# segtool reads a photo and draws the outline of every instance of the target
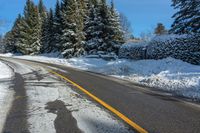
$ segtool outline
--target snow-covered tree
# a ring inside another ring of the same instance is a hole
[[[187,34],[200,33],[200,7],[200,1],[198,0],[172,0],[173,4],[171,5],[179,12],[176,12],[173,16],[174,20],[175,18],[173,25],[172,23],[172,27],[170,31],[171,33],[180,34]]]
[[[47,11],[45,6],[43,2],[43,0],[39,0],[38,9],[39,14],[41,19],[44,20],[47,18]]]
[[[78,4],[76,0],[63,0],[62,5],[62,12],[61,14],[63,27],[61,39],[62,50],[63,57],[64,55],[67,59],[68,58],[75,56],[78,56],[82,54],[83,54],[84,51],[82,41],[82,37],[83,39],[80,23],[82,23],[81,17],[80,13],[78,9]]]
[[[103,27],[102,18],[100,16],[100,12],[99,5],[96,3],[92,3],[94,2],[90,1],[88,7],[89,5],[89,14],[86,21],[85,25],[86,39],[86,43],[85,47],[86,51],[90,54],[96,54],[100,47],[103,43],[103,38],[101,38],[103,31]]]
[[[86,25],[86,38],[87,42],[86,45],[86,49],[89,53],[93,53],[94,54],[99,52],[97,51],[100,51],[106,53],[115,52],[113,53],[118,53],[119,46],[124,42],[122,27],[121,27],[119,15],[116,11],[114,7],[114,4],[112,3],[110,8],[107,4],[106,1],[106,0],[103,0],[99,1],[91,1],[89,5],[90,5],[89,16]]]
[[[111,2],[111,7],[109,12],[108,10],[109,15],[108,24],[108,28],[109,32],[108,37],[108,41],[105,42],[108,44],[108,52],[113,52],[118,53],[118,50],[120,46],[124,43],[124,35],[120,22],[120,18],[118,13],[115,9],[114,5],[113,0]]]
[[[45,5],[43,4],[43,0],[39,0],[38,9],[39,15],[40,19],[39,17],[40,21],[40,37],[41,51],[40,52],[44,51],[43,50],[42,47],[43,49],[45,44],[46,46],[46,41],[43,40],[45,40],[45,36],[47,32],[46,33],[47,28],[46,30],[47,11]]]
[[[24,40],[25,41],[21,43],[19,47],[22,47],[20,48],[25,50],[21,51],[24,54],[36,54],[40,52],[41,45],[40,45],[41,27],[40,18],[37,6],[35,6],[33,2],[31,0],[27,0],[26,5],[24,9],[24,17],[25,25],[22,25],[27,27],[23,33],[23,38],[20,38]]]
[[[27,47],[23,46],[27,43],[28,43],[28,37],[26,33],[27,31],[28,26],[25,21],[24,17],[22,17],[19,13],[18,17],[15,22],[12,28],[12,30],[5,35],[5,41],[6,47],[8,50],[8,52],[14,52],[14,53],[16,52],[25,53],[25,48]]]
[[[113,52],[117,53],[119,47],[123,42],[123,35],[122,28],[120,24],[119,14],[117,12],[114,7],[114,4],[111,4],[111,7],[107,5],[106,0],[62,0],[60,5],[59,0],[57,0],[55,11],[51,10],[47,12],[42,0],[39,0],[38,6],[35,6],[32,0],[27,0],[24,10],[24,14],[19,16],[16,21],[12,29],[5,37],[8,46],[13,46],[14,50],[23,54],[37,54],[43,52],[60,52],[64,57],[69,58],[75,56],[79,56],[85,53],[85,48],[88,53],[96,53],[99,51],[106,53]]]
[[[0,53],[4,53],[5,51],[5,45],[3,43],[3,37],[0,33]]]
[[[42,53],[46,53],[55,52],[58,50],[54,47],[56,47],[54,43],[55,39],[54,41],[54,18],[53,11],[51,8],[50,10],[47,17],[44,22],[43,26],[42,30],[43,28],[42,35],[42,39],[41,41],[43,45],[42,46]]]
[[[57,0],[55,9],[54,18],[54,27],[53,25],[54,29],[54,39],[55,51],[60,51],[60,53],[62,49],[61,42],[61,38],[63,26],[62,21],[61,10],[61,6],[59,0]]]

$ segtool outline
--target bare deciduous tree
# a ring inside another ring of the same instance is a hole
[[[126,16],[122,13],[120,13],[120,20],[122,28],[124,32],[124,36],[125,40],[128,40],[133,37],[133,31],[132,26],[130,22]]]

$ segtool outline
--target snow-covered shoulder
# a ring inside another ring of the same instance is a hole
[[[5,120],[11,106],[13,98],[14,92],[13,90],[9,89],[11,85],[11,82],[13,74],[12,70],[6,65],[0,61],[0,132],[2,132],[4,126]]]

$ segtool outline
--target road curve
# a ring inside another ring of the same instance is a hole
[[[85,89],[113,107],[133,121],[151,133],[200,133],[200,110],[199,105],[195,105],[185,102],[181,99],[175,98],[171,96],[167,95],[163,92],[160,92],[148,90],[150,88],[140,87],[129,82],[120,80],[110,77],[89,72],[77,70],[75,69],[59,65],[52,64],[46,63],[41,63],[37,62],[18,59],[14,59],[14,60],[27,65],[34,64],[40,65],[49,68],[47,69],[57,68],[55,71],[73,81]],[[1,59],[12,61],[12,59],[3,58]],[[80,94],[85,95],[85,94],[77,90]]]

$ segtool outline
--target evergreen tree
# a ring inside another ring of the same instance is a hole
[[[47,11],[45,5],[43,4],[43,0],[39,0],[38,9],[39,14],[42,22],[44,20],[47,18]]]
[[[14,38],[11,31],[10,31],[6,33],[4,38],[3,42],[5,46],[5,52],[15,52],[15,49],[13,41]]]
[[[3,43],[3,37],[0,33],[0,53],[4,53],[5,51],[5,49]]]
[[[83,54],[84,50],[83,49],[82,39],[83,39],[80,23],[82,23],[82,21],[80,18],[80,13],[78,9],[78,4],[76,0],[63,0],[62,7],[62,15],[61,13],[63,27],[61,39],[62,51],[63,51],[62,54],[67,58],[69,58],[73,56],[78,56],[82,54]]]
[[[107,52],[107,50],[110,51],[111,44],[107,42],[111,41],[109,40],[110,38],[110,34],[109,32],[111,31],[109,25],[110,27],[110,21],[109,23],[110,17],[110,11],[106,3],[106,0],[101,0],[100,7],[99,6],[100,10],[100,16],[102,21],[102,25],[99,25],[99,28],[102,29],[101,37],[103,41],[102,45],[98,48],[101,51]]]
[[[43,3],[43,0],[39,0],[38,9],[40,20],[40,24],[39,22],[40,26],[40,40],[41,48],[40,52],[45,52],[42,50],[44,50],[43,48],[45,47],[46,43],[47,42],[43,40],[46,40],[46,36],[47,32],[48,29],[46,29],[47,27],[47,12],[46,8]]]
[[[91,7],[90,6],[90,11],[89,18],[86,25],[86,41],[87,39],[86,51],[89,51],[89,53],[93,53],[94,54],[99,52],[97,51],[105,52],[103,53],[108,53],[113,52],[118,53],[119,46],[124,42],[122,27],[121,26],[119,16],[115,10],[114,8],[114,4],[112,2],[111,7],[108,7],[106,3],[106,0],[103,0],[99,2],[97,1],[92,1],[96,4],[91,4],[93,2],[90,2]]]
[[[26,31],[25,31],[22,39],[24,40],[20,47],[25,50],[22,51],[23,54],[36,54],[40,52],[41,45],[40,44],[41,29],[40,20],[38,9],[31,0],[27,0],[26,5],[24,11],[24,19],[27,26]]]
[[[108,36],[109,38],[107,42],[109,47],[108,50],[108,52],[113,52],[118,53],[118,50],[120,46],[124,43],[124,34],[120,23],[120,19],[119,15],[115,9],[114,5],[113,0],[111,2],[111,6],[109,14],[108,24],[109,32],[109,36]]]
[[[55,9],[54,18],[54,27],[53,25],[54,31],[53,30],[54,34],[54,39],[55,51],[61,51],[63,49],[61,45],[61,40],[62,30],[64,26],[63,26],[62,22],[61,9],[60,5],[59,0],[57,0]]]
[[[123,32],[122,32],[119,20],[119,16],[114,8],[114,4],[109,7],[106,2],[106,0],[62,0],[61,6],[59,1],[57,0],[55,11],[55,14],[51,9],[48,14],[42,0],[40,0],[38,6],[35,6],[31,0],[27,0],[24,10],[24,15],[17,18],[15,23],[11,31],[6,35],[6,39],[8,44],[14,46],[17,52],[21,52],[23,54],[37,54],[40,52],[61,52],[67,58],[84,54],[84,48],[90,53],[96,53],[99,51],[104,51],[105,53],[112,52],[117,52],[118,48],[123,42]]]
[[[88,5],[89,9],[89,16],[88,16],[85,24],[86,40],[85,50],[90,54],[96,54],[100,47],[103,43],[103,38],[101,38],[101,37],[103,33],[103,27],[102,18],[100,16],[100,9],[98,3],[95,1],[90,1]]]
[[[200,1],[198,0],[172,0],[173,4],[172,5],[178,12],[173,15],[174,20],[175,18],[173,25],[172,23],[172,27],[170,31],[171,33],[180,34],[187,34],[200,33],[200,7]]]
[[[50,10],[47,17],[44,22],[43,28],[41,29],[43,29],[42,34],[43,32],[42,37],[43,35],[42,42],[42,53],[45,53],[56,52],[57,49],[55,49],[54,40],[54,20],[53,11],[51,8]]]
[[[29,28],[25,21],[25,20],[19,13],[18,17],[15,22],[13,28],[12,26],[12,30],[7,34],[6,35],[6,41],[9,51],[12,50],[12,52],[26,53],[25,52],[25,45],[28,41],[27,42],[27,37],[28,37],[26,33],[27,32],[27,28]]]
[[[166,30],[164,25],[162,23],[158,23],[156,28],[155,29],[154,34],[159,35],[167,34],[167,30]]]

